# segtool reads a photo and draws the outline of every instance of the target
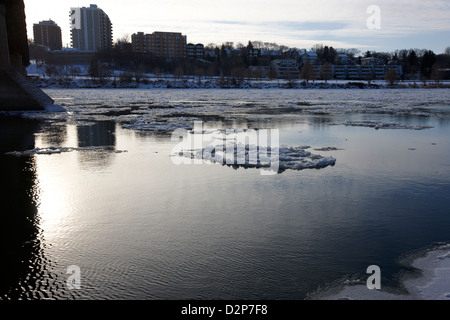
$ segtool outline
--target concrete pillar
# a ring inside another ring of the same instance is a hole
[[[0,110],[43,110],[48,106],[53,105],[53,100],[41,90],[33,85],[26,77],[26,61],[23,57],[28,59],[28,46],[26,36],[26,28],[23,3],[23,0],[15,0],[7,2],[7,6],[0,2]],[[8,40],[8,36],[12,38]]]
[[[10,68],[10,59],[8,42],[7,31],[5,16],[5,8],[3,4],[0,4],[0,70],[9,70]]]

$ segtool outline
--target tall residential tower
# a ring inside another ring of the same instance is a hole
[[[72,47],[81,50],[97,51],[101,49],[112,47],[112,24],[107,14],[95,5],[91,4],[88,8],[84,7],[80,8],[71,8],[70,11],[71,33]]]
[[[33,25],[34,42],[48,47],[51,50],[62,50],[62,42],[61,29],[52,19],[47,21],[41,21],[37,24]]]

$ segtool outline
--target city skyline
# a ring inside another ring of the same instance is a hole
[[[315,43],[341,48],[356,48],[362,51],[390,51],[413,48],[432,50],[437,53],[442,53],[450,44],[448,40],[450,8],[448,1],[436,0],[426,2],[418,1],[360,1],[353,0],[341,1],[302,1],[282,0],[275,2],[266,0],[238,2],[234,0],[218,1],[193,0],[188,2],[176,0],[167,0],[163,2],[138,0],[126,3],[117,0],[79,1],[63,1],[49,0],[35,1],[25,0],[28,37],[32,38],[32,27],[35,22],[52,19],[62,28],[63,46],[70,46],[70,26],[69,11],[71,7],[88,7],[94,3],[110,17],[113,27],[113,35],[114,41],[127,35],[131,41],[131,35],[138,32],[151,33],[155,31],[178,32],[185,34],[188,42],[219,45],[227,41],[246,44],[250,41],[274,42],[285,46],[310,49]],[[368,22],[374,15],[368,8],[375,4],[380,10],[379,28],[369,28]],[[46,8],[53,8],[50,12]]]

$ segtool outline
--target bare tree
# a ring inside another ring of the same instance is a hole
[[[228,42],[230,41],[223,43],[224,47],[230,50],[233,50],[234,48],[234,42]]]
[[[124,42],[129,43],[130,41],[130,37],[129,33],[125,33],[122,37],[123,38],[118,39]]]
[[[159,78],[161,74],[161,71],[159,67],[155,67],[153,70],[153,73],[156,78]]]
[[[450,46],[448,47],[444,50],[444,54],[450,56]]]
[[[336,49],[336,52],[339,54],[346,54],[350,59],[354,59],[358,56],[360,55],[361,51],[355,48],[350,48],[348,49]]]
[[[200,86],[202,80],[203,74],[204,76],[205,71],[204,69],[200,67],[196,67],[194,73],[197,78],[197,82]]]
[[[177,81],[183,78],[184,76],[184,72],[183,68],[179,66],[179,67],[176,68],[174,72],[174,76],[176,81]]]
[[[376,74],[374,69],[373,68],[368,72],[366,73],[364,79],[367,80],[369,86],[371,84],[372,80],[376,79]]]
[[[69,72],[69,66],[65,65],[61,65],[56,67],[56,75],[55,73],[56,78],[60,84],[62,84],[64,80],[68,78]]]
[[[326,84],[328,80],[332,79],[333,74],[332,73],[332,69],[330,63],[326,62],[322,67],[320,72],[320,76],[323,81],[324,79]]]
[[[70,75],[73,79],[76,78],[76,77],[81,75],[81,68],[78,66],[73,66],[69,67],[69,73]]]
[[[54,75],[56,74],[57,70],[57,66],[54,64],[45,64],[45,75],[49,77],[50,78]]]
[[[440,81],[443,80],[444,76],[443,65],[442,67],[439,63],[435,63],[432,67],[431,75],[431,79],[435,80],[436,84],[439,85]]]
[[[398,79],[398,75],[396,70],[392,69],[390,70],[388,70],[385,75],[385,79],[389,86],[393,86],[397,83]]]
[[[303,65],[303,66],[300,73],[300,79],[303,79],[307,81],[308,84],[310,80],[315,80],[317,76],[314,67],[308,62]]]
[[[269,71],[268,76],[271,81],[275,79],[277,76],[276,71],[271,68]]]
[[[145,66],[142,64],[140,64],[134,71],[134,76],[136,83],[140,83],[143,79],[145,74]]]
[[[131,83],[133,78],[133,73],[129,71],[122,71],[119,76],[120,82],[121,84],[126,85]]]

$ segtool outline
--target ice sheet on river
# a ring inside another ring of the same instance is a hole
[[[75,151],[105,151],[109,152],[118,153],[127,152],[124,150],[115,150],[114,147],[106,146],[100,146],[78,147],[61,147],[49,146],[51,147],[40,148],[36,148],[28,150],[22,151],[15,151],[7,152],[6,155],[18,156],[41,155],[47,155],[58,154]]]
[[[362,121],[346,121],[344,124],[347,126],[351,126],[368,127],[376,129],[376,130],[381,129],[401,129],[418,130],[422,130],[432,128],[432,126],[409,126],[394,122],[386,122],[375,120],[366,120]]]
[[[183,128],[184,129],[189,130],[193,129],[191,125],[187,123],[173,122],[138,122],[130,124],[123,124],[121,128],[141,131],[158,132],[171,132],[177,129]]]
[[[432,117],[443,118],[450,118],[450,95],[449,90],[295,90],[131,90],[124,89],[116,90],[93,89],[89,90],[63,89],[51,89],[45,91],[68,112],[24,112],[20,114],[26,118],[74,122],[93,121],[114,121],[129,129],[144,131],[169,132],[178,126],[191,126],[193,120],[244,121],[270,121],[311,117],[305,119],[314,119],[321,116],[338,115],[342,118],[351,115],[346,125],[366,126],[381,129],[412,129],[416,130],[428,128],[427,119]],[[410,117],[419,120],[413,125],[405,125],[397,120],[391,121],[390,116]],[[355,115],[362,115],[366,120],[368,114],[373,115],[382,115],[383,122],[359,120]]]

